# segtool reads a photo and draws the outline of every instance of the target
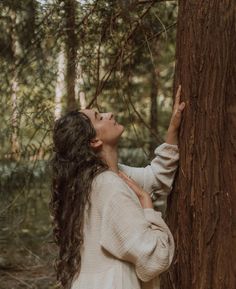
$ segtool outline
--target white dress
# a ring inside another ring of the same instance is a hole
[[[173,237],[168,227],[162,218],[161,213],[149,208],[143,209],[136,194],[128,186],[118,175],[111,171],[105,171],[95,178],[92,185],[91,198],[91,207],[90,211],[85,210],[84,235],[84,243],[81,249],[81,271],[79,276],[74,276],[71,289],[159,289],[160,285],[159,278],[161,273],[168,269],[173,258],[174,252],[174,242]],[[177,167],[179,155],[177,145],[171,145],[164,143],[155,150],[156,157],[149,166],[142,168],[134,168],[120,164],[118,167],[131,177],[137,182],[147,191],[151,194],[153,201],[157,199],[158,195],[167,195],[171,189],[172,184]]]

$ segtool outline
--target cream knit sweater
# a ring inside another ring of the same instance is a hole
[[[160,289],[159,277],[162,272],[168,269],[173,258],[174,250],[174,241],[172,235],[162,217],[161,213],[149,208],[143,209],[136,194],[128,186],[117,174],[111,171],[105,171],[95,178],[92,185],[91,198],[91,211],[85,210],[84,235],[84,243],[81,249],[81,271],[79,275],[74,277],[71,289]],[[157,199],[158,195],[166,195],[170,192],[177,166],[179,155],[177,145],[171,145],[164,143],[155,150],[156,157],[149,166],[142,168],[134,168],[120,164],[118,167],[131,177],[137,182],[147,191],[151,194],[153,201]]]

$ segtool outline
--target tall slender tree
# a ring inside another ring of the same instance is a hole
[[[65,46],[61,45],[61,48],[58,54],[57,61],[58,70],[57,71],[57,78],[55,90],[55,101],[54,118],[56,119],[60,117],[61,116],[62,108],[62,98],[64,93],[65,87],[65,83],[64,79],[65,73],[65,57],[63,49],[64,47]]]
[[[151,67],[151,78],[150,85],[151,83],[150,100],[150,128],[152,129],[152,133],[150,133],[149,156],[151,160],[152,156],[153,158],[153,154],[155,147],[156,149],[156,138],[153,137],[153,131],[157,136],[158,132],[157,126],[158,118],[158,114],[157,99],[158,87],[157,70],[154,66],[154,63]]]
[[[17,18],[16,12],[12,9],[10,11],[10,16],[11,22],[10,20],[11,42],[12,57],[11,72],[11,100],[12,110],[11,121],[12,125],[11,144],[11,155],[12,159],[19,160],[20,156],[20,146],[18,134],[18,124],[19,120],[18,105],[19,100],[18,99],[18,81],[17,77],[16,64],[18,56],[19,51],[19,41],[18,41],[16,28]]]
[[[175,89],[180,82],[182,86],[182,97],[187,105],[185,110],[182,128],[180,135],[180,166],[173,192],[169,201],[168,222],[174,234],[176,243],[176,255],[170,272],[165,275],[162,288],[201,289],[234,289],[236,282],[236,267],[235,263],[236,251],[236,168],[235,132],[236,120],[235,116],[236,108],[236,84],[235,80],[236,70],[236,6],[234,1],[215,1],[180,0],[177,33],[177,43]]]
[[[64,0],[65,16],[65,24],[66,50],[67,64],[66,75],[67,97],[67,109],[68,111],[73,109],[77,107],[75,92],[76,76],[76,68],[77,46],[76,23],[76,1],[74,0]]]

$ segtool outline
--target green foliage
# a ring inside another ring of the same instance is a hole
[[[76,1],[76,20],[75,31],[77,39],[77,54],[76,61],[80,82],[77,86],[77,100],[79,104],[79,92],[85,92],[87,104],[94,100],[91,106],[103,111],[113,111],[119,122],[125,124],[126,129],[120,144],[120,162],[135,166],[148,164],[150,139],[155,138],[157,145],[163,141],[170,117],[172,102],[172,90],[174,63],[177,4],[171,1],[150,3],[143,1],[114,1],[101,0],[97,1]],[[1,176],[0,191],[1,206],[0,211],[1,216],[11,215],[13,220],[23,215],[23,221],[14,226],[14,235],[21,234],[23,228],[35,228],[31,220],[43,220],[40,224],[42,231],[49,230],[49,216],[47,205],[50,193],[50,172],[47,167],[51,154],[51,131],[55,116],[55,92],[58,82],[58,57],[60,52],[65,52],[66,30],[64,5],[66,1],[59,0],[43,1],[29,0],[0,1],[0,42],[1,84],[0,88],[1,100],[0,112],[1,118],[0,126],[1,142],[0,154],[1,158],[0,171]],[[152,84],[151,73],[152,69],[156,71],[158,90],[156,94],[158,105],[158,121],[156,125],[158,136],[154,136],[150,131],[150,97]],[[66,94],[64,89],[61,101],[62,113],[66,111]],[[40,213],[41,204],[43,208]]]

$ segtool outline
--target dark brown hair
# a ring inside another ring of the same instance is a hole
[[[96,136],[96,132],[89,118],[83,113],[77,110],[68,113],[56,121],[53,131],[53,143],[54,154],[51,160],[52,174],[52,192],[49,206],[53,220],[53,231],[54,239],[59,248],[59,254],[55,263],[55,267],[57,274],[57,279],[64,288],[70,288],[72,279],[75,274],[79,274],[81,262],[80,248],[83,243],[83,217],[86,204],[90,205],[90,194],[93,178],[103,171],[108,169],[107,165],[100,159],[90,146],[90,141]]]

